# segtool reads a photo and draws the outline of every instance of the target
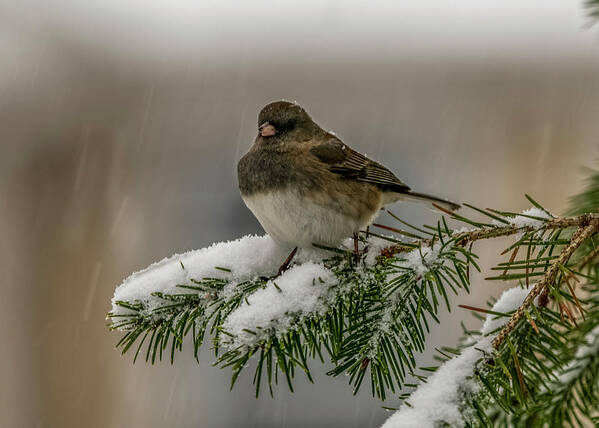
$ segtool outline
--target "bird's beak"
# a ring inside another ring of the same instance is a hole
[[[265,122],[259,126],[259,132],[262,137],[268,137],[273,136],[277,133],[275,127],[268,122]]]

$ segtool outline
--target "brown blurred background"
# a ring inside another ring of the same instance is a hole
[[[255,137],[259,107],[275,99],[298,100],[324,128],[333,130],[349,144],[386,164],[413,188],[480,205],[519,211],[529,206],[522,195],[528,192],[557,213],[564,211],[569,196],[581,189],[581,166],[596,167],[599,126],[599,46],[578,2],[549,1],[517,2],[383,2],[364,7],[358,2],[247,3],[182,1],[172,5],[136,0],[125,6],[115,0],[80,2],[62,0],[54,2],[0,2],[0,427],[377,427],[388,416],[366,388],[353,398],[344,378],[328,379],[322,369],[313,386],[298,377],[296,394],[281,386],[275,397],[254,398],[249,373],[229,392],[230,373],[210,366],[213,356],[205,349],[198,367],[187,347],[174,364],[136,365],[113,349],[119,335],[108,332],[104,318],[115,286],[130,273],[170,254],[262,231],[237,194],[235,165]],[[459,320],[478,325],[464,310],[446,314],[431,336],[430,345],[454,345],[460,334]],[[471,295],[454,298],[455,302],[479,304],[502,290],[479,279]],[[431,220],[433,215],[421,207],[401,205],[394,210],[415,223]],[[490,265],[500,243],[482,247]]]

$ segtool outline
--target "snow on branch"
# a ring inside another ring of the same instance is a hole
[[[431,246],[422,246],[400,256],[395,264],[398,271],[387,276],[390,282],[398,281],[403,276],[410,276],[409,280],[404,282],[405,287],[397,287],[387,295],[388,303],[384,308],[380,317],[373,327],[373,333],[368,342],[366,357],[370,360],[375,359],[380,349],[381,340],[393,333],[393,327],[397,318],[407,313],[408,309],[402,304],[409,295],[409,288],[414,284],[421,285],[428,273],[435,269],[446,268],[448,264],[448,254],[452,256],[451,247],[445,248],[439,241]]]
[[[460,426],[465,401],[475,393],[474,370],[482,358],[515,329],[521,331],[520,319],[526,316],[536,330],[530,314],[538,309],[533,303],[541,289],[553,284],[557,274],[566,271],[569,257],[578,246],[599,229],[599,214],[559,218],[538,207],[518,213],[501,212],[470,207],[490,218],[486,223],[451,213],[451,220],[468,225],[468,229],[451,229],[443,217],[433,226],[415,227],[390,214],[402,224],[399,228],[378,224],[372,225],[394,233],[386,237],[367,230],[361,238],[361,255],[357,258],[353,253],[351,240],[338,248],[299,249],[289,270],[277,276],[278,268],[291,249],[278,246],[267,236],[250,236],[170,257],[128,277],[115,291],[112,301],[111,329],[124,331],[118,346],[123,353],[136,348],[134,362],[140,354],[153,363],[169,350],[172,363],[176,351],[181,351],[185,337],[190,337],[196,358],[205,336],[210,336],[219,366],[232,368],[232,382],[246,368],[254,365],[256,393],[266,381],[272,394],[272,383],[284,378],[291,390],[294,373],[304,372],[311,381],[309,360],[330,358],[333,368],[327,373],[332,376],[346,374],[355,393],[363,384],[370,385],[373,394],[384,400],[389,391],[399,393],[410,375],[415,372],[419,354],[426,351],[426,339],[432,322],[439,322],[438,314],[441,307],[451,308],[450,295],[470,290],[470,270],[479,268],[472,244],[481,239],[512,235],[517,238],[507,250],[512,254],[510,261],[495,267],[505,273],[490,279],[508,281],[547,277],[528,290],[516,289],[506,292],[488,316],[481,332],[458,357],[448,361],[417,390],[399,412],[388,420],[385,426],[432,426],[441,421]],[[493,359],[500,354],[513,373],[512,384],[515,392],[522,372],[510,361],[507,346],[496,347]],[[526,259],[516,260],[519,247],[526,248]],[[571,237],[562,231],[571,227],[580,230]],[[533,314],[541,330],[549,326]],[[504,326],[510,312],[517,308],[509,323]],[[496,375],[489,392],[500,383]]]
[[[229,314],[222,328],[230,335],[229,339],[225,338],[222,344],[228,349],[242,347],[251,348],[272,336],[279,337],[293,328],[292,323],[312,315],[322,315],[327,309],[334,295],[331,291],[337,283],[335,275],[320,263],[308,262],[301,265],[296,266],[285,272],[279,277],[268,282],[265,287],[248,296],[239,307]]]
[[[505,314],[511,312],[520,307],[527,295],[532,289],[532,287],[524,288],[518,287],[514,287],[503,292],[499,300],[492,306],[492,311]],[[483,335],[488,335],[495,332],[506,324],[507,320],[505,317],[488,314],[486,317],[480,332]]]
[[[499,216],[504,221],[495,220],[491,223],[497,226],[504,226],[506,223],[519,229],[532,229],[537,230],[544,226],[546,221],[555,218],[545,210],[537,207],[531,207],[514,216]]]
[[[440,262],[439,257],[443,246],[439,241],[430,246],[422,246],[403,255],[397,265],[398,267],[411,270],[419,278],[421,278],[429,272],[434,265]]]
[[[125,315],[131,312],[116,303],[122,301],[131,302],[136,301],[143,302],[148,310],[160,307],[164,302],[162,298],[155,296],[156,292],[168,294],[180,293],[186,291],[179,285],[186,285],[193,286],[195,282],[204,278],[214,278],[233,283],[239,283],[261,275],[269,275],[276,271],[279,261],[285,257],[285,249],[278,246],[267,236],[248,236],[229,242],[216,243],[209,247],[171,256],[153,264],[147,268],[131,275],[116,288],[112,302],[112,313]]]
[[[290,249],[279,246],[268,236],[254,236],[250,235],[233,241],[217,243],[205,248],[171,256],[153,264],[147,268],[131,275],[116,288],[112,302],[112,314],[122,316],[132,313],[129,309],[120,305],[119,302],[142,302],[147,311],[151,311],[162,306],[164,302],[162,295],[174,295],[192,290],[199,281],[208,279],[222,281],[225,285],[219,294],[226,298],[232,296],[238,284],[260,277],[267,277],[274,274]],[[301,250],[296,257],[299,262],[310,261],[320,262],[327,254],[324,250]],[[210,299],[216,297],[199,293],[200,297]],[[308,273],[310,280],[315,277],[309,276],[314,273],[311,269]],[[297,278],[297,273],[293,275]]]
[[[479,387],[472,377],[478,362],[487,355],[493,352],[491,341],[492,337],[486,334],[499,328],[508,320],[504,317],[498,317],[494,314],[488,314],[481,332],[483,336],[478,341],[462,350],[460,355],[447,361],[432,375],[411,394],[408,403],[403,404],[400,409],[383,424],[382,428],[434,428],[444,423],[454,427],[464,427],[465,423],[462,413],[467,404],[466,397],[476,391]],[[495,312],[509,312],[518,308],[526,297],[530,290],[516,287],[504,292],[491,310]]]
[[[174,255],[129,276],[115,291],[109,316],[113,322],[113,329],[127,331],[144,326],[148,328],[165,321],[175,324],[185,311],[201,318],[197,321],[205,323],[222,311],[218,345],[226,350],[246,352],[270,338],[279,338],[293,329],[306,318],[313,316],[321,316],[343,289],[338,287],[338,277],[322,263],[331,258],[333,253],[324,249],[300,249],[295,257],[293,266],[277,277],[273,277],[290,249],[277,245],[269,236],[248,236],[229,242],[218,243],[206,248]],[[371,261],[366,263],[365,268],[376,262],[376,257],[383,240],[370,238],[371,247],[365,258]],[[195,307],[203,310],[193,312]]]

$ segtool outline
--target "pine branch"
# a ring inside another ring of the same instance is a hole
[[[538,272],[543,277],[526,290],[515,311],[505,318],[506,307],[495,307],[491,310],[471,308],[476,311],[488,314],[482,333],[490,336],[507,332],[504,319],[518,319],[500,341],[492,356],[478,359],[469,376],[461,377],[450,401],[444,398],[430,401],[428,407],[435,407],[434,420],[429,425],[443,425],[474,426],[558,426],[583,427],[590,426],[597,421],[599,404],[599,339],[599,296],[596,285],[599,281],[599,253],[591,236],[597,231],[596,220],[589,216],[587,220],[580,223],[572,235],[565,229],[552,230],[540,228],[535,232],[527,232],[503,253],[511,252],[510,260],[493,268],[505,272],[496,279],[518,278],[528,286],[528,279]],[[570,212],[575,215],[599,209],[599,174],[594,174],[587,189],[573,200],[577,203]],[[466,331],[466,343],[480,340],[475,332]],[[526,258],[516,260],[520,246],[526,248]],[[440,404],[453,411],[444,415],[436,410]],[[539,306],[531,304],[540,288]],[[391,424],[396,415],[384,426],[400,427],[406,424]],[[417,402],[424,402],[419,388],[414,395],[418,397]],[[410,422],[420,424],[425,418],[414,418]],[[569,262],[575,252],[579,255],[574,262]],[[534,245],[523,246],[528,239]],[[495,320],[488,318],[495,314],[499,317]],[[573,308],[578,308],[579,320]],[[455,412],[462,413],[456,420]],[[554,304],[549,304],[548,295]],[[577,287],[579,296],[574,293]]]
[[[373,395],[385,400],[389,393],[399,393],[411,376],[422,380],[416,364],[419,354],[426,352],[426,338],[442,307],[451,310],[450,295],[470,290],[470,270],[479,268],[473,244],[484,239],[513,235],[517,237],[504,252],[510,258],[493,269],[503,271],[488,280],[517,281],[527,285],[540,277],[524,294],[517,308],[479,309],[487,314],[484,336],[476,338],[469,359],[476,362],[473,372],[464,378],[487,382],[481,398],[468,388],[456,387],[463,401],[482,409],[494,403],[513,415],[530,401],[530,395],[543,375],[535,355],[541,355],[557,367],[565,358],[546,354],[547,349],[565,347],[562,336],[555,334],[555,328],[565,331],[580,324],[575,313],[589,315],[584,322],[595,319],[589,313],[588,299],[574,295],[574,283],[594,262],[596,253],[586,243],[599,227],[599,214],[585,214],[562,218],[554,216],[529,197],[535,208],[518,213],[468,207],[489,221],[452,214],[451,219],[470,228],[452,229],[443,216],[434,226],[415,227],[393,215],[394,220],[417,231],[407,232],[398,227],[379,224],[375,226],[395,235],[385,236],[366,232],[362,259],[357,263],[351,247],[299,250],[292,268],[272,280],[278,265],[287,254],[267,237],[248,237],[168,259],[128,278],[114,293],[111,328],[126,332],[118,345],[124,353],[135,349],[134,362],[140,354],[149,362],[161,360],[165,352],[173,364],[175,353],[182,350],[186,336],[191,336],[195,358],[206,335],[211,335],[218,366],[232,368],[232,386],[246,367],[253,366],[256,396],[265,383],[271,395],[280,377],[292,391],[295,376],[302,372],[312,382],[311,361],[315,359],[334,364],[328,375],[346,374],[355,394],[368,382]],[[530,304],[544,289],[551,293],[556,309]],[[577,266],[568,262],[577,248],[583,253]],[[564,282],[568,287],[565,291],[554,285]],[[492,338],[497,342],[493,355]],[[597,272],[588,269],[587,276]],[[483,419],[483,410],[476,412]]]
[[[599,17],[599,0],[586,0],[584,3],[585,8],[587,9],[587,13],[589,17],[591,17],[595,22]]]
[[[599,230],[599,220],[594,218],[589,221],[582,222],[579,224],[588,224],[584,227],[580,227],[574,234],[569,245],[564,248],[558,259],[554,260],[549,268],[544,274],[542,279],[537,282],[521,305],[502,330],[496,337],[493,342],[493,347],[498,348],[517,324],[525,315],[526,310],[534,300],[543,290],[548,289],[552,286],[559,271],[560,266],[565,266],[572,255],[585,240],[594,234]]]
[[[473,242],[481,240],[508,236],[526,232],[531,232],[539,230],[553,230],[576,226],[578,227],[589,224],[591,221],[599,219],[599,214],[595,213],[589,213],[571,217],[555,218],[543,221],[542,226],[538,228],[530,225],[526,226],[511,225],[507,226],[483,227],[470,231],[460,233],[453,238],[458,245],[465,246]],[[392,245],[381,250],[382,255],[389,256],[407,251],[408,247],[401,245]],[[417,245],[421,244],[426,245],[430,244],[431,239],[425,239],[410,243]],[[451,213],[452,218],[459,220],[464,218]]]

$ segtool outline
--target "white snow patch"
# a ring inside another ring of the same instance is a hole
[[[277,245],[268,235],[260,236],[249,235],[233,241],[217,243],[205,248],[171,256],[129,276],[116,288],[112,301],[112,313],[117,314],[128,314],[130,311],[115,304],[118,300],[132,302],[137,300],[147,303],[150,310],[164,304],[163,300],[150,295],[155,292],[170,293],[183,293],[189,291],[178,287],[179,284],[193,285],[192,279],[199,280],[206,277],[227,279],[231,281],[225,291],[233,294],[237,283],[249,280],[259,276],[268,276],[273,275],[292,249]],[[294,260],[299,263],[312,260],[320,261],[324,258],[329,257],[331,253],[316,249],[300,249]],[[217,269],[217,267],[230,269],[231,273]]]
[[[492,310],[496,312],[508,313],[517,309],[534,286],[535,285],[531,285],[527,288],[515,287],[504,291],[499,300],[494,305]],[[482,335],[486,335],[498,329],[504,325],[509,318],[488,314],[481,330]]]
[[[545,222],[542,218],[547,220],[553,218],[550,214],[545,211],[537,207],[533,207],[528,209],[521,212],[522,215],[518,215],[513,217],[505,216],[501,217],[505,220],[512,226],[519,228],[525,228],[529,227],[535,230],[537,230],[541,228]],[[500,227],[506,226],[506,224],[501,222],[497,220],[493,220],[492,223],[494,225]],[[526,216],[538,217],[539,219],[531,218]]]
[[[444,364],[423,384],[408,398],[412,408],[404,405],[383,424],[382,428],[431,428],[439,426],[439,422],[443,421],[455,427],[463,427],[464,423],[460,410],[460,397],[458,392],[464,388],[466,379],[471,376],[476,362],[483,356],[481,351],[492,352],[492,347],[490,338],[484,338],[475,345],[464,349],[459,356],[448,361]]]
[[[442,245],[439,241],[432,246],[424,246],[415,249],[404,255],[397,264],[400,267],[411,269],[419,276],[423,276],[430,270],[431,266],[438,261],[439,256]]]
[[[446,362],[432,375],[413,392],[408,401],[411,406],[405,404],[401,406],[399,410],[385,421],[381,428],[437,428],[444,421],[450,426],[460,428],[466,426],[460,409],[464,403],[464,393],[468,391],[476,391],[477,385],[471,378],[476,364],[484,353],[492,353],[492,336],[484,336],[472,345],[464,349],[460,355]],[[517,287],[503,293],[491,310],[498,312],[509,312],[520,306],[527,294],[527,290]],[[507,322],[509,318],[504,317],[492,321],[495,326],[491,331],[501,326]],[[484,326],[488,326],[494,316],[488,313]]]
[[[473,232],[474,231],[479,229],[473,228],[469,228],[465,226],[461,227],[452,231],[452,236],[456,236],[461,234]]]
[[[534,229],[539,229],[544,223],[544,221],[523,216],[517,216],[510,220],[511,224],[519,228],[530,227]],[[551,219],[552,217],[545,211],[541,209],[536,207],[531,208],[526,210],[521,213],[529,216],[542,218],[543,219]]]
[[[234,336],[231,341],[222,343],[230,349],[242,346],[253,346],[273,335],[279,336],[289,331],[293,322],[300,318],[324,313],[327,309],[327,301],[331,294],[331,289],[336,283],[336,276],[321,264],[310,262],[294,267],[284,273],[279,277],[268,282],[266,287],[254,293],[226,318],[223,329]]]

